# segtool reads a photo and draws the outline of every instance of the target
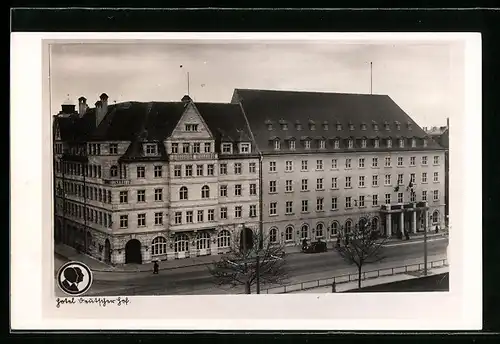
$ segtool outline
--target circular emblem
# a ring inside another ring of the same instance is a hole
[[[59,269],[57,276],[57,282],[60,289],[67,294],[72,296],[76,296],[81,295],[88,291],[92,283],[92,272],[85,264],[75,261],[64,263],[64,265]]]

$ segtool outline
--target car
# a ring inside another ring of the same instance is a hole
[[[302,247],[302,252],[307,253],[316,253],[327,252],[327,246],[326,242],[318,241],[314,242],[312,242]]]

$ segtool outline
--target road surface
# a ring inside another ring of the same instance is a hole
[[[171,270],[161,270],[157,276],[147,272],[137,273],[129,273],[125,280],[122,274],[118,280],[99,280],[97,275],[93,284],[87,295],[113,296],[122,295],[148,295],[217,294],[237,293],[241,292],[241,288],[231,289],[227,287],[220,288],[214,285],[214,281],[208,271],[207,266],[195,266],[193,267],[179,268]],[[328,278],[333,276],[351,272],[354,267],[346,263],[335,250],[331,250],[324,253],[308,254],[300,253],[290,254],[285,257],[289,273],[288,282],[295,283],[317,279]],[[390,266],[396,266],[423,261],[423,242],[407,242],[392,244],[384,249],[384,258],[382,262],[364,266],[363,270],[367,271]],[[441,258],[445,257],[448,238],[430,239],[428,245],[429,262],[434,258]],[[262,285],[261,289],[269,288],[273,286]],[[56,292],[57,296],[63,296],[60,292]],[[109,272],[109,274],[117,274],[117,272]]]

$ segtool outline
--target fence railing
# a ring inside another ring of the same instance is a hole
[[[313,280],[292,284],[269,288],[261,291],[262,294],[278,294],[294,292],[327,286],[331,286],[334,281],[337,284],[358,281],[358,272],[335,276],[330,278]],[[415,264],[411,264],[393,267],[383,268],[375,270],[363,271],[361,275],[361,281],[374,278],[389,276],[411,272],[418,272],[424,270],[424,263],[417,263]],[[427,268],[430,269],[448,266],[447,258],[433,261],[427,263]]]

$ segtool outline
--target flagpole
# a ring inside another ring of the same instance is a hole
[[[187,74],[187,94],[190,95],[190,76],[188,71]]]
[[[372,79],[373,81],[372,76],[372,62],[370,62],[370,95],[372,95]]]

